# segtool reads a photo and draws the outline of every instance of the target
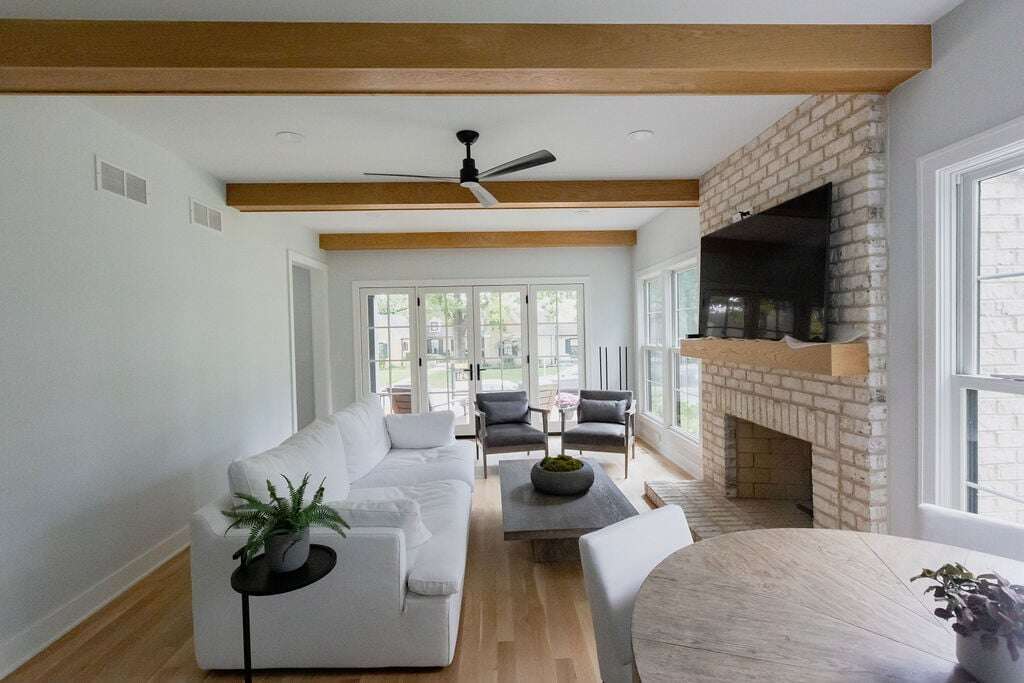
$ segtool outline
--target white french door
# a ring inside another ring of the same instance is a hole
[[[455,413],[457,434],[473,433],[473,406],[478,392],[528,389],[529,374],[527,288],[519,285],[503,286],[424,287],[416,289],[419,312],[419,407],[420,411],[451,410]]]
[[[362,345],[362,392],[378,394],[387,413],[399,413],[450,410],[455,413],[457,435],[474,433],[473,407],[478,392],[526,390],[532,404],[547,408],[554,427],[558,418],[556,400],[559,393],[574,393],[585,385],[584,292],[581,283],[519,285],[515,284],[363,288],[359,289]]]

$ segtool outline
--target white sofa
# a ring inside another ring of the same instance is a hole
[[[352,526],[345,539],[325,529],[311,529],[311,541],[336,549],[338,564],[326,578],[302,590],[278,596],[250,598],[252,657],[254,668],[331,668],[447,666],[453,660],[459,624],[475,463],[473,443],[455,440],[451,413],[385,417],[375,399],[354,404],[325,420],[318,420],[272,450],[231,463],[228,474],[231,491],[244,491],[266,498],[266,477],[282,483],[281,473],[295,481],[308,471],[317,484],[326,475],[326,497]],[[195,653],[202,669],[237,669],[242,667],[241,599],[229,586],[229,577],[238,564],[231,555],[245,543],[246,531],[234,530],[225,534],[229,521],[220,511],[229,507],[232,499],[228,495],[193,514],[191,565]]]

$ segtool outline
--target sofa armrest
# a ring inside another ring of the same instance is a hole
[[[310,528],[310,542],[332,547],[338,553],[338,565],[323,581],[325,585],[334,584],[338,602],[334,609],[353,609],[345,602],[359,599],[367,608],[400,611],[404,608],[408,563],[404,533],[400,528],[376,527],[360,527],[346,530],[346,538],[329,529]],[[235,528],[224,534],[231,521],[221,513],[222,505],[214,502],[194,513],[191,522],[191,551],[193,602],[196,607],[224,603],[234,608],[238,596],[230,587],[229,576],[240,563],[231,557],[246,541],[247,531]]]

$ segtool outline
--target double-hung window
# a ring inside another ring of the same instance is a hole
[[[642,280],[642,323],[644,327],[642,335],[642,409],[645,414],[659,421],[664,421],[665,379],[664,374],[665,332],[664,281],[662,275]]]
[[[960,483],[951,493],[950,502],[963,510],[1024,525],[1024,155],[1014,155],[963,174],[958,180],[958,242],[956,246],[956,316],[955,372],[950,383],[950,403],[958,413],[956,450],[951,481]]]
[[[686,267],[672,271],[673,319],[673,343],[670,349],[674,371],[673,402],[673,426],[691,439],[698,440],[699,432],[700,361],[696,359],[679,355],[677,341],[698,332],[699,298],[699,287],[697,266],[693,264]]]
[[[922,290],[922,396],[921,465],[922,500],[995,520],[1024,525],[1024,119],[930,155],[919,163],[924,227],[936,229],[933,237],[926,232],[921,244],[924,250]]]

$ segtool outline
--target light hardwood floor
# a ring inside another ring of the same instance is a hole
[[[599,681],[589,608],[578,563],[535,564],[530,560],[528,542],[507,542],[502,539],[499,481],[494,459],[484,481],[479,466],[473,505],[466,581],[458,646],[454,662],[448,668],[423,670],[281,671],[258,672],[258,680],[288,681],[468,681]],[[161,681],[242,680],[238,672],[206,672],[197,668],[193,653],[188,551],[179,554],[13,673],[6,681]],[[651,479],[688,479],[689,475],[640,442],[629,480],[624,480],[621,455],[586,453],[601,464],[639,510],[649,507],[643,497],[643,481]]]

